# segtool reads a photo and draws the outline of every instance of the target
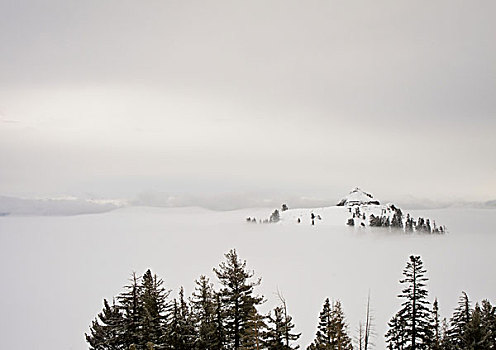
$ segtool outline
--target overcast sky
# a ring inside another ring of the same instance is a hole
[[[339,196],[358,185],[382,198],[405,194],[434,199],[456,198],[484,200],[496,198],[496,2],[492,1],[260,1],[128,1],[124,0],[72,1],[26,1],[0,0],[0,194],[30,196],[90,193],[105,196],[129,196],[145,191],[204,193],[234,192],[283,193],[320,197]]]

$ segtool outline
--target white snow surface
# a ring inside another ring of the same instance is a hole
[[[308,214],[299,226],[294,224],[295,216],[309,213],[295,209],[283,213],[280,224],[255,224],[244,221],[249,216],[268,218],[273,208],[218,212],[197,208],[161,208],[128,207],[105,213],[75,216],[0,216],[0,262],[5,269],[1,280],[0,318],[3,349],[88,349],[84,336],[91,322],[102,308],[103,298],[111,299],[122,291],[133,270],[141,274],[148,268],[165,280],[166,287],[172,289],[172,296],[176,296],[181,285],[188,296],[192,291],[195,279],[204,273],[217,283],[212,271],[224,259],[223,254],[233,247],[263,281],[257,291],[268,299],[261,311],[266,311],[277,304],[275,293],[278,289],[284,294],[298,331],[303,333],[300,340],[303,349],[311,342],[315,334],[319,312],[326,297],[341,300],[346,314],[350,333],[354,337],[359,320],[364,317],[367,294],[370,290],[377,337],[374,341],[377,349],[383,349],[388,320],[399,309],[401,301],[396,297],[402,289],[398,281],[410,254],[420,254],[427,270],[429,299],[438,298],[442,315],[449,318],[463,289],[473,301],[489,298],[492,303],[496,302],[496,280],[486,271],[496,265],[496,233],[494,228],[496,210],[457,208],[411,211],[411,215],[435,218],[450,228],[448,235],[407,235],[376,228],[347,227],[344,223],[349,215],[346,207],[314,209],[323,218],[311,227]]]

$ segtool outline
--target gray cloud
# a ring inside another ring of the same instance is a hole
[[[187,192],[193,187],[196,192],[225,191],[226,181],[230,190],[276,189],[280,192],[340,196],[356,184],[387,197],[399,192],[422,196],[492,198],[496,195],[496,166],[494,159],[496,120],[496,46],[493,39],[495,3],[453,1],[402,3],[387,1],[379,4],[326,1],[252,1],[248,3],[148,1],[141,3],[109,0],[76,2],[60,1],[1,2],[0,7],[0,109],[18,124],[0,123],[0,193],[88,191],[111,189],[115,192],[138,192],[151,188],[168,192],[170,187]]]

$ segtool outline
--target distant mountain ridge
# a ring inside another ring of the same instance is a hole
[[[62,216],[67,215],[75,215],[99,213],[106,212],[122,207],[124,203],[114,200],[106,200],[84,199],[74,197],[54,198],[32,199],[28,199],[5,196],[0,196],[0,216],[15,215],[58,215]]]
[[[104,199],[86,196],[80,197],[71,196],[38,198],[22,198],[4,195],[0,195],[0,217],[12,215],[51,215],[60,216],[102,213],[128,206],[161,207],[201,207],[209,210],[222,211],[236,210],[246,208],[273,208],[286,201],[292,209],[296,207],[304,209],[331,207],[335,205],[341,207],[363,205],[381,205],[381,202],[370,193],[356,187],[351,190],[346,196],[339,201],[336,200],[337,196],[331,198],[309,197],[293,195],[289,196],[281,194],[237,193],[227,193],[211,195],[200,195],[156,193],[141,194],[135,198],[125,199]],[[436,201],[428,199],[421,199],[409,196],[394,200],[399,207],[411,210],[425,209],[456,208],[496,209],[496,200],[480,201]],[[387,203],[392,201],[383,201]]]

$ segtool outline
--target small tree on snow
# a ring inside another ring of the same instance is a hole
[[[277,209],[271,214],[269,222],[270,221],[271,223],[275,223],[279,221],[280,221],[280,215],[278,210]]]

